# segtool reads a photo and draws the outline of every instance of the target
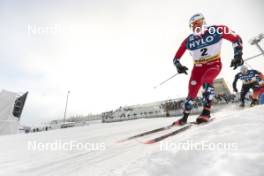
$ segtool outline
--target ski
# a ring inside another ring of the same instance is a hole
[[[175,126],[173,125],[170,125],[166,126],[159,128],[148,131],[135,135],[119,141],[116,142],[119,143],[124,142],[126,141],[137,138],[151,134],[156,133],[158,132],[167,130]]]
[[[185,126],[180,128],[168,133],[161,136],[157,137],[153,139],[148,140],[142,143],[147,144],[153,144],[165,139],[171,136],[173,136],[182,132],[188,129],[193,125],[191,124],[189,124]]]
[[[213,118],[212,118],[207,122],[200,123],[194,122],[189,122],[187,125],[173,131],[163,135],[155,138],[153,139],[148,140],[142,143],[147,144],[153,144],[163,140],[169,137],[173,136],[182,132],[185,131],[190,128],[194,125],[203,125],[207,124],[215,119]]]

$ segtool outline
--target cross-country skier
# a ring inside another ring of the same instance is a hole
[[[258,98],[261,93],[264,93],[264,75],[260,72],[256,70],[247,70],[249,69],[245,66],[242,66],[239,73],[237,73],[233,82],[233,88],[234,92],[238,92],[237,87],[237,82],[239,79],[242,80],[242,86],[240,96],[241,103],[240,106],[243,107],[245,106],[245,97],[247,93],[248,93],[250,89],[253,89],[252,101],[250,106],[253,106],[257,104],[258,102]]]
[[[205,17],[200,13],[199,13],[192,16],[189,21],[189,25],[192,31],[192,32],[181,44],[173,60],[173,62],[177,69],[178,73],[183,73],[187,74],[188,68],[184,66],[180,63],[180,59],[187,49],[193,58],[194,63],[189,82],[188,95],[184,103],[183,108],[183,117],[172,124],[177,125],[181,125],[185,124],[193,106],[193,101],[196,97],[199,90],[202,85],[203,89],[203,108],[202,112],[197,119],[198,124],[199,123],[208,121],[210,117],[210,110],[213,98],[215,94],[213,82],[221,70],[222,65],[221,61],[220,54],[222,39],[225,39],[233,43],[234,54],[234,58],[231,62],[231,66],[235,69],[239,66],[243,65],[244,62],[242,58],[242,42],[241,38],[232,31],[226,26],[220,25],[206,26]]]

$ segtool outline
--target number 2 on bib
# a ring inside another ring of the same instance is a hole
[[[203,48],[199,51],[201,52],[201,56],[207,56],[209,54],[207,53],[208,49],[207,48]]]

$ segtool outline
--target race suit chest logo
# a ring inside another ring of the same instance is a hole
[[[198,36],[190,35],[188,39],[187,45],[187,49],[192,50],[194,50],[209,46],[216,43],[220,41],[221,37],[217,33],[213,34],[211,34],[208,32],[206,33],[202,36]]]
[[[255,76],[255,74],[251,72],[247,75],[240,74],[240,79],[244,81],[245,83],[249,83],[252,82],[252,78],[256,77]]]

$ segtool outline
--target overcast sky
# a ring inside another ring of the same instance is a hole
[[[63,118],[67,91],[70,90],[68,109],[68,115],[95,113],[113,109],[126,105],[145,103],[154,101],[186,96],[189,76],[181,75],[175,78],[158,89],[152,89],[155,85],[174,74],[176,70],[172,63],[174,55],[183,39],[191,33],[187,22],[194,13],[200,12],[204,14],[208,24],[223,24],[228,26],[240,35],[244,42],[244,58],[260,53],[256,47],[249,45],[248,41],[251,37],[264,32],[263,15],[264,17],[264,4],[262,0],[245,0],[235,1],[225,0],[214,2],[210,0],[188,0],[182,1],[166,0],[50,0],[0,0],[0,19],[1,23],[0,34],[1,39],[0,46],[0,62],[1,66],[0,83],[0,88],[16,92],[30,91],[23,114],[22,124],[32,124],[53,119]],[[233,54],[232,44],[227,41],[223,43],[222,56],[224,67],[220,76],[225,78],[230,85],[236,72],[229,67]],[[255,68],[264,72],[264,57],[260,57],[248,63]],[[187,51],[181,61],[191,69],[192,65],[192,59]]]

